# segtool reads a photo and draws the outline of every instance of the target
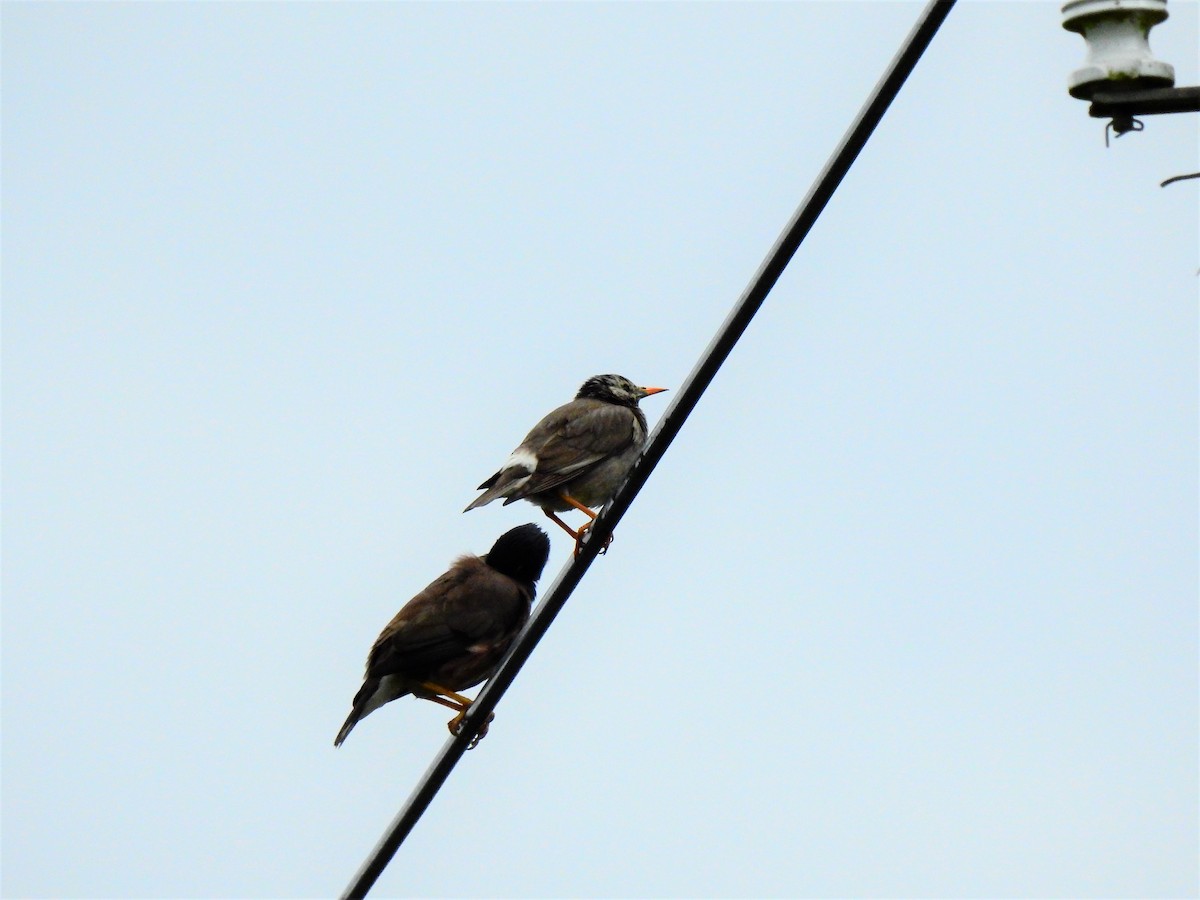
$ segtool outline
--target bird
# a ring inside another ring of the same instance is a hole
[[[504,505],[523,499],[540,507],[545,514],[575,539],[575,555],[580,552],[584,534],[598,516],[591,508],[603,506],[620,487],[642,450],[647,438],[647,421],[638,404],[641,399],[667,390],[659,387],[640,387],[621,375],[603,374],[586,379],[574,399],[549,413],[532,429],[499,470],[476,489],[486,491],[464,508],[464,513],[505,497]],[[586,514],[590,520],[574,530],[556,514],[574,508]]]
[[[498,538],[485,556],[465,555],[455,560],[448,570],[406,603],[379,635],[369,652],[363,684],[353,699],[352,710],[333,742],[339,747],[357,723],[384,704],[410,694],[457,710],[447,727],[456,736],[472,700],[459,693],[489,678],[529,617],[538,582],[549,555],[550,541],[542,529],[531,523],[513,528]],[[470,746],[474,747],[487,731],[490,717]]]

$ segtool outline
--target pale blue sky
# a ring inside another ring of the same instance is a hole
[[[454,558],[541,514],[526,504],[459,512],[531,424],[597,372],[678,388],[920,11],[913,3],[641,4],[5,4],[3,11],[4,478],[3,655],[3,895],[13,897],[326,897],[341,891],[445,739],[444,709],[402,700],[368,718],[339,751],[331,747],[379,627]],[[620,897],[1177,897],[1197,894],[1197,318],[1200,248],[1197,182],[1157,184],[1200,165],[1200,118],[1156,117],[1111,147],[1065,84],[1085,52],[1051,3],[965,3],[956,9],[780,285],[498,711],[490,736],[463,763],[377,886],[377,896]],[[1184,84],[1199,84],[1197,3],[1174,1],[1151,43]],[[544,587],[569,557],[569,541],[557,531]],[[672,398],[644,401],[652,424]]]

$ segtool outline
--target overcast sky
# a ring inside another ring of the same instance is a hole
[[[508,527],[545,518],[527,503],[459,512],[530,426],[597,372],[678,389],[921,10],[912,3],[769,4],[3,4],[3,895],[10,897],[320,898],[342,890],[446,738],[447,709],[406,698],[375,713],[334,750],[371,641],[396,610],[463,552],[483,552]],[[963,3],[955,10],[797,257],[617,532],[501,705],[489,736],[462,764],[377,885],[378,897],[1177,897],[1197,894],[1197,419],[1200,182],[1158,183],[1200,167],[1200,116],[1158,116],[1111,146],[1065,83],[1086,52],[1053,3]],[[1200,84],[1198,4],[1176,0],[1150,43],[1183,85]],[[545,587],[569,557],[570,541],[555,528]],[[652,424],[672,400],[670,393],[643,401]]]

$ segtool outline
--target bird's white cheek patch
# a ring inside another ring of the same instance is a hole
[[[525,473],[532,474],[537,468],[538,460],[535,454],[523,448],[519,448],[512,453],[502,468],[504,470],[519,470]]]

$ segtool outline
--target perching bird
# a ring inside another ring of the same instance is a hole
[[[489,678],[529,616],[537,582],[549,556],[550,542],[544,531],[531,523],[509,530],[497,540],[486,556],[465,555],[456,560],[448,571],[410,600],[383,630],[369,652],[364,683],[354,698],[352,710],[333,743],[339,747],[358,721],[386,703],[409,694],[439,703],[459,712],[447,725],[456,734],[472,701],[458,693]],[[486,723],[472,746],[487,732]]]
[[[572,401],[552,411],[533,428],[497,473],[478,486],[485,491],[463,510],[468,511],[504,496],[506,505],[522,498],[536,505],[576,540],[576,555],[581,547],[583,534],[598,516],[590,508],[603,506],[621,485],[641,452],[647,437],[647,420],[637,404],[643,398],[667,389],[655,387],[639,387],[620,375],[610,374],[589,377]],[[575,531],[554,513],[574,508],[589,515],[589,521]]]

